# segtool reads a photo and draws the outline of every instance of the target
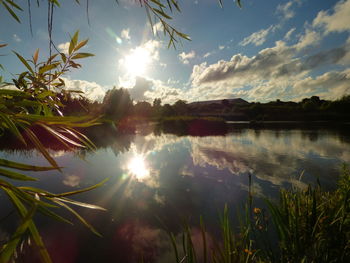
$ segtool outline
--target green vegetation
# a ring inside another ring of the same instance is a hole
[[[337,188],[333,191],[323,191],[320,185],[314,188],[309,186],[306,190],[281,190],[279,203],[265,198],[266,208],[254,207],[253,199],[250,194],[245,214],[240,219],[241,224],[237,231],[232,225],[229,216],[229,211],[226,206],[220,222],[221,239],[209,238],[201,218],[201,246],[195,246],[191,233],[190,227],[187,225],[183,228],[182,245],[177,245],[174,235],[170,233],[171,242],[174,250],[176,262],[218,262],[222,263],[237,262],[346,262],[350,256],[350,219],[349,215],[350,209],[349,205],[350,193],[350,170],[345,166],[339,178]]]

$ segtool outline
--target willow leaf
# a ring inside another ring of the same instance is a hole
[[[61,171],[60,167],[58,166],[56,162],[47,151],[35,134],[29,129],[27,127],[26,132],[29,138],[36,147],[43,155],[52,166],[58,170]]]
[[[6,243],[0,251],[0,262],[9,262],[11,258],[15,252],[19,242],[20,242],[22,237],[28,228],[31,222],[32,222],[32,218],[36,210],[36,206],[34,205],[25,216],[22,221],[22,222],[18,227],[15,232],[12,236],[10,240]]]
[[[62,193],[60,194],[55,194],[52,196],[59,197],[69,196],[73,195],[89,191],[99,187],[106,183],[109,179],[110,178],[107,178],[105,179],[99,183],[95,185],[82,189],[74,191]],[[106,209],[101,209],[104,210]]]
[[[11,179],[19,180],[24,181],[35,181],[38,179],[31,177],[27,176],[13,171],[0,168],[0,175],[7,177]]]
[[[94,233],[98,236],[102,237],[102,235],[94,229],[95,228],[91,225],[81,216],[73,209],[64,203],[58,200],[55,200],[56,203],[65,208],[73,214],[88,228]]]
[[[94,54],[88,53],[78,53],[71,58],[73,59],[79,59],[89,57],[94,56]]]
[[[26,60],[20,55],[16,52],[14,51],[13,51],[19,59],[30,72],[34,75],[35,75],[34,71],[33,70]]]
[[[14,122],[13,122],[9,116],[10,115],[0,113],[0,119],[2,119],[7,126],[8,129],[25,145],[26,145],[26,143],[23,137],[19,131],[17,127]]]
[[[55,203],[55,201],[59,201],[72,204],[77,206],[84,207],[86,208],[99,210],[106,211],[106,209],[102,207],[95,205],[81,202],[66,198],[56,197],[55,197],[52,199]]]
[[[0,159],[0,166],[11,168],[19,170],[30,171],[45,171],[54,170],[57,168],[53,167],[50,167],[36,166],[20,163],[7,160],[3,159]]]
[[[65,142],[69,143],[78,147],[85,148],[87,148],[84,145],[80,144],[65,136],[57,131],[46,125],[42,123],[38,123],[38,125],[39,125],[45,129],[58,139],[60,139],[60,141],[64,143]]]
[[[19,23],[21,23],[20,19],[18,17],[14,11],[7,5],[5,1],[1,1],[1,2],[3,5],[14,19]]]
[[[33,221],[34,220],[30,220],[29,226],[29,230],[31,234],[31,236],[36,244],[43,262],[47,263],[51,263],[52,262],[48,252],[37,229]],[[3,188],[7,194],[10,198],[10,199],[17,209],[22,217],[23,218],[27,215],[27,210],[23,204],[17,197],[13,192],[5,188]]]

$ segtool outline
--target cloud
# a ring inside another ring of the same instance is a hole
[[[284,21],[288,20],[294,17],[295,16],[295,12],[293,9],[293,5],[296,4],[300,5],[301,4],[301,0],[293,0],[289,1],[284,4],[280,4],[277,6],[276,13],[280,15]]]
[[[245,46],[249,44],[254,44],[255,46],[259,46],[263,44],[266,40],[267,37],[269,33],[273,32],[276,30],[276,26],[272,25],[266,29],[263,29],[254,33],[247,37],[242,40],[238,45]]]
[[[16,42],[21,42],[22,40],[17,34],[13,34],[13,40]]]
[[[170,79],[166,82],[160,81],[162,80],[149,79],[142,77],[136,77],[134,85],[130,89],[129,87],[129,92],[132,98],[137,101],[147,101],[151,103],[154,99],[159,98],[162,100],[162,103],[169,103],[171,104],[175,102],[180,99],[185,99],[185,94],[183,90],[178,88],[171,87],[178,84],[178,82],[170,80]]]
[[[68,186],[73,187],[79,186],[81,179],[79,176],[73,174],[69,175],[71,174],[66,174],[65,176],[64,174],[63,184]]]
[[[62,79],[65,81],[65,88],[69,90],[78,90],[83,92],[83,96],[84,96],[91,100],[102,101],[103,98],[107,89],[107,88],[100,85],[95,82],[91,82],[84,80],[73,80],[65,78]]]
[[[219,45],[218,49],[219,47],[219,50],[222,50],[226,47],[223,45]]]
[[[312,45],[316,45],[320,42],[321,38],[321,37],[320,33],[308,28],[307,28],[305,32],[300,38],[298,44],[295,46],[297,50],[300,50]]]
[[[130,30],[128,27],[127,29],[123,29],[121,32],[121,38],[126,39],[124,40],[129,40],[131,39],[129,33],[130,35]]]
[[[333,32],[338,32],[349,31],[350,29],[349,16],[350,18],[350,0],[345,0],[347,1],[339,1],[332,10],[333,11],[320,11],[317,16],[313,21],[312,25],[315,27],[320,27],[324,29],[326,35],[327,34]]]
[[[293,45],[288,45],[283,41],[277,41],[273,47],[263,49],[254,56],[249,57],[241,54],[236,54],[232,56],[230,60],[221,60],[215,63],[211,64],[204,63],[194,66],[192,72],[190,79],[192,87],[186,95],[188,101],[214,98],[218,99],[238,97],[242,97],[249,100],[256,100],[263,101],[277,99],[293,99],[300,98],[301,94],[304,96],[317,94],[321,94],[323,98],[337,98],[350,92],[345,86],[343,82],[327,80],[325,76],[314,77],[315,79],[308,77],[311,73],[318,69],[333,65],[346,66],[350,65],[350,40],[343,45],[327,50],[312,52],[307,52],[311,55],[305,55],[304,50],[312,46],[317,46],[321,39],[321,34],[310,28],[306,28],[304,34],[301,35],[298,42]],[[311,92],[303,92],[299,89],[297,83],[303,80],[308,81],[312,81],[312,89],[307,89]],[[332,77],[339,76],[348,76],[341,70],[333,73]],[[322,86],[321,82],[327,83],[330,87],[322,90]],[[319,89],[315,88],[318,84]]]
[[[133,88],[129,89],[130,96],[136,101],[147,100],[147,99],[145,96],[145,92],[149,90],[153,87],[153,82],[142,77],[136,77],[136,80],[135,85]]]
[[[188,53],[183,52],[178,55],[180,60],[183,64],[189,64],[189,60],[193,59],[194,57],[195,59],[196,54],[194,50],[193,50]]]
[[[210,52],[208,52],[204,54],[203,57],[204,58],[210,57],[209,56],[213,53]]]
[[[284,39],[286,40],[290,40],[291,37],[294,32],[295,32],[296,28],[294,27],[292,28],[285,34]]]
[[[68,53],[70,42],[64,42],[66,43],[62,43],[57,46],[60,51],[61,52],[67,54],[68,54]]]
[[[335,71],[328,72],[314,78],[310,77],[300,80],[295,83],[293,87],[296,93],[303,94],[310,94],[320,96],[324,98],[334,100],[339,98],[345,94],[350,94],[350,85],[349,87],[350,79],[350,69],[348,69],[339,72]],[[301,96],[297,99],[301,99],[306,96]]]

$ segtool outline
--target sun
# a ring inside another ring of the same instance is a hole
[[[142,47],[137,47],[137,48],[131,51],[130,54],[125,57],[124,61],[124,65],[127,72],[129,74],[133,76],[143,76],[146,72],[149,65],[151,61],[151,56],[150,52],[146,49]]]
[[[149,169],[147,168],[145,160],[143,156],[141,155],[135,155],[129,162],[127,167],[130,174],[131,174],[137,178],[135,179],[141,180],[148,176],[149,176]]]

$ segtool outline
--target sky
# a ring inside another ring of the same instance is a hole
[[[153,32],[145,11],[138,3],[132,0],[119,0],[119,5],[112,0],[89,1],[89,25],[86,12],[86,0],[81,0],[80,6],[73,1],[62,1],[61,7],[54,10],[53,25],[53,41],[61,52],[66,52],[69,39],[77,29],[80,33],[80,39],[90,38],[83,51],[95,54],[94,57],[81,60],[82,68],[68,73],[64,78],[68,89],[81,90],[92,100],[102,100],[106,91],[114,86],[128,88],[133,99],[152,102],[156,98],[161,98],[163,103],[173,103],[180,99],[188,102],[218,99],[242,98],[248,101],[268,102],[278,99],[297,101],[310,96],[319,96],[323,99],[338,99],[350,92],[350,0],[267,0],[242,0],[242,9],[230,0],[223,0],[223,9],[216,0],[178,0],[182,12],[167,12],[174,18],[167,23],[191,37],[191,41],[184,40],[174,48],[168,48],[169,37],[163,35],[161,26],[157,21],[153,23]],[[38,8],[33,0],[31,9],[33,36],[30,32],[27,5],[23,6],[24,11],[18,13],[21,20],[20,25],[1,7],[0,12],[0,44],[7,43],[8,47],[0,49],[0,62],[6,69],[0,73],[9,82],[14,75],[25,70],[11,50],[16,51],[29,59],[38,47],[40,51],[40,58],[44,59],[48,57],[47,3],[43,0]]]

